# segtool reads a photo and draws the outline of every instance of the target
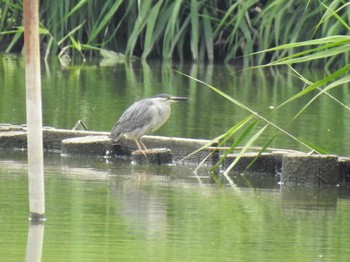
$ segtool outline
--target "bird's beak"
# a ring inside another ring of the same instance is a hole
[[[175,102],[182,101],[186,101],[190,99],[187,97],[182,97],[172,96],[168,99],[171,101]]]

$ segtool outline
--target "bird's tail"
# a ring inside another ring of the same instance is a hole
[[[113,132],[113,129],[111,133],[108,137],[114,142],[117,142],[119,139],[121,135],[121,133],[117,133]]]

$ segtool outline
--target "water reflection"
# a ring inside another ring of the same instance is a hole
[[[338,192],[338,187],[310,188],[305,188],[299,187],[293,188],[281,187],[281,196],[282,206],[287,209],[291,210],[304,209],[309,210],[332,211],[336,211]]]
[[[335,191],[300,191],[280,189],[251,189],[242,187],[233,191],[227,187],[211,183],[204,179],[200,185],[197,178],[191,175],[191,167],[173,166],[134,165],[118,160],[106,162],[106,159],[88,158],[63,158],[59,156],[47,154],[45,160],[45,175],[47,208],[45,227],[28,227],[27,177],[25,167],[25,152],[4,153],[0,151],[0,235],[0,257],[2,261],[21,261],[25,257],[33,259],[39,258],[41,240],[35,238],[43,236],[42,261],[183,261],[258,261],[265,260],[288,261],[347,261],[349,253],[347,237],[350,233],[350,202],[348,198],[337,199]],[[35,250],[37,255],[32,255]]]
[[[304,87],[303,83],[293,76],[293,72],[285,68],[273,69],[242,70],[240,67],[229,65],[179,64],[171,64],[154,61],[146,62],[130,62],[102,67],[98,59],[92,60],[83,65],[76,65],[63,69],[56,58],[51,58],[43,68],[42,74],[44,118],[45,125],[63,128],[72,128],[78,119],[82,119],[90,130],[110,131],[120,114],[133,102],[141,98],[163,92],[192,97],[185,106],[176,106],[167,124],[158,131],[158,135],[211,139],[221,134],[249,114],[213,92],[207,87],[176,73],[174,69],[206,82],[220,89],[283,128],[290,120],[307,102],[310,96],[299,99],[277,111],[272,111],[271,108],[275,107],[299,91]],[[350,132],[350,117],[347,111],[328,96],[321,96],[301,116],[288,126],[287,131],[297,137],[305,139],[335,154],[350,155],[350,142],[344,139]],[[23,57],[10,55],[0,55],[0,81],[5,84],[0,87],[1,94],[0,121],[20,124],[25,122],[24,83]],[[279,136],[273,142],[272,147],[288,148],[302,150],[306,149],[284,136]],[[310,81],[316,81],[325,76],[326,72],[313,68],[299,69]],[[330,93],[344,102],[350,100],[350,89],[346,85],[334,90]],[[271,128],[265,131],[261,140],[257,144],[262,144],[276,132]]]
[[[135,176],[132,180],[125,183],[118,183],[114,180],[110,186],[111,194],[116,210],[117,210],[116,215],[120,216],[131,225],[130,232],[145,232],[145,237],[148,239],[157,239],[164,238],[164,235],[167,231],[167,219],[166,200],[162,197],[149,191],[149,189],[141,187],[143,182],[152,179],[146,174],[141,174]]]
[[[25,260],[27,262],[41,262],[43,244],[44,236],[44,222],[34,223],[30,222],[32,223],[29,223],[28,232],[27,246]]]
[[[248,183],[255,180],[238,176],[235,182],[242,187],[234,191],[219,183],[212,183],[205,168],[195,176],[192,172],[196,167],[183,166],[133,165],[116,159],[80,158],[65,158],[49,154],[45,158],[47,214],[45,225],[28,226],[26,152],[0,152],[0,260],[21,261],[25,257],[29,261],[67,261],[169,261],[203,261],[257,261],[262,260],[291,261],[347,261],[349,256],[348,237],[350,233],[350,202],[348,196],[339,199],[337,189],[321,190],[299,190],[280,188],[276,181],[260,177],[260,182]],[[281,126],[285,125],[307,100],[301,99],[277,112],[271,112],[270,106],[276,106],[302,88],[302,84],[287,71],[269,70],[243,70],[233,66],[189,64],[173,65],[155,62],[145,63],[125,63],[102,68],[96,59],[83,66],[73,66],[63,70],[54,58],[43,67],[44,120],[46,125],[71,129],[78,119],[83,119],[89,129],[109,131],[121,112],[135,100],[163,92],[192,97],[187,106],[174,108],[172,116],[167,124],[159,131],[160,135],[203,138],[214,138],[248,114],[206,88],[176,73],[175,69],[200,79],[219,88]],[[339,154],[350,154],[350,142],[344,139],[350,131],[349,114],[330,101],[328,97],[324,97],[315,102],[303,116],[288,127],[288,131]],[[25,123],[23,57],[0,55],[0,81],[5,84],[0,86],[0,122]],[[299,149],[297,145],[280,136],[271,146]],[[306,77],[313,81],[317,80],[324,72],[308,69],[303,71]],[[348,102],[350,95],[349,88],[334,90],[334,95]],[[270,137],[274,130],[269,130],[264,136]],[[254,189],[245,187],[253,184]],[[263,189],[255,189],[260,185]]]

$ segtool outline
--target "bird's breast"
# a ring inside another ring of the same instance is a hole
[[[152,125],[152,132],[158,130],[168,119],[170,115],[171,110],[169,105],[165,106],[153,105],[152,112],[153,110]]]

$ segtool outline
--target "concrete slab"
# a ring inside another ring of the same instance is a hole
[[[135,163],[139,163],[139,164],[143,163],[147,163],[158,164],[158,165],[172,163],[172,152],[170,149],[166,148],[155,148],[147,150],[143,152],[139,151],[134,151],[132,154],[132,161]]]
[[[109,132],[67,130],[48,127],[43,127],[43,141],[45,151],[60,153],[64,155],[100,156],[126,159],[139,163],[161,163],[180,162],[184,164],[198,164],[210,154],[205,163],[208,167],[214,164],[220,159],[220,155],[228,148],[216,148],[214,144],[209,148],[202,150],[195,154],[189,155],[208,144],[211,140],[153,136],[142,136],[142,142],[153,152],[149,158],[144,159],[143,155],[132,152],[137,150],[135,142],[122,138],[116,142],[112,142],[109,138]],[[248,172],[252,174],[268,175],[275,178],[275,180],[268,179],[269,183],[278,179],[280,174],[282,184],[291,186],[308,185],[314,186],[327,185],[334,185],[338,183],[350,183],[350,158],[331,155],[307,155],[306,153],[285,149],[267,148],[250,167]],[[27,150],[27,134],[25,125],[0,124],[0,150]],[[251,147],[249,152],[244,154],[232,171],[230,175],[234,176],[246,170],[261,148]],[[223,163],[222,168],[226,169],[239,154],[235,153],[228,156]],[[246,176],[238,179],[244,184],[250,179]],[[236,148],[234,152],[239,152],[243,148]]]
[[[282,159],[282,169],[281,182],[285,185],[295,186],[302,185],[309,186],[332,185],[336,185],[339,180],[339,168],[338,157],[334,155],[284,155]]]

